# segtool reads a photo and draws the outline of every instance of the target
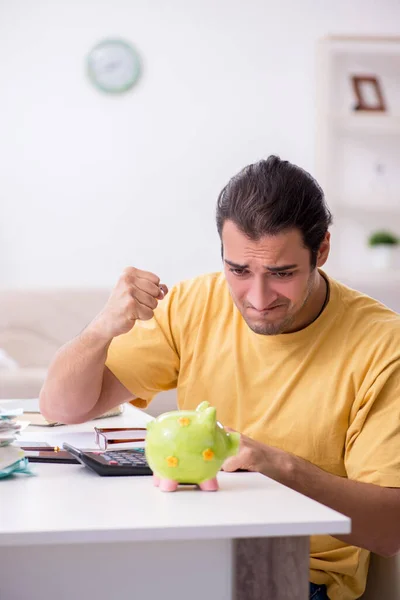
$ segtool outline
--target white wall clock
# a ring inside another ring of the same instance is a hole
[[[140,58],[134,48],[128,43],[122,40],[116,39],[107,39],[96,45],[91,51],[88,56],[87,65],[88,75],[95,86],[103,91],[110,93],[121,93],[130,89],[138,80],[141,70]]]

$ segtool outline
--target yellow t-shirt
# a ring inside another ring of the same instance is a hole
[[[331,279],[329,303],[318,319],[302,331],[274,336],[263,336],[252,332],[233,303],[223,273],[215,273],[178,284],[159,305],[151,321],[137,323],[131,332],[114,339],[109,349],[107,365],[117,377],[136,397],[134,404],[143,408],[159,391],[177,388],[179,409],[193,409],[204,399],[216,407],[219,422],[255,439],[295,454],[338,476],[390,487],[400,487],[400,316],[376,301]],[[369,559],[369,552],[349,545],[329,536],[311,537],[311,581],[327,585],[331,600],[351,600],[359,597],[364,591]]]

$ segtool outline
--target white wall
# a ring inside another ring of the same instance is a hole
[[[219,244],[214,225],[214,207],[217,194],[228,178],[244,165],[274,152],[314,171],[314,64],[316,39],[328,33],[399,34],[400,4],[397,0],[278,0],[151,0],[0,0],[0,286],[111,285],[127,263],[155,271],[168,283],[219,267]],[[93,44],[108,36],[121,36],[135,44],[145,62],[142,81],[132,92],[120,97],[109,97],[96,91],[87,81],[84,70],[85,57]]]

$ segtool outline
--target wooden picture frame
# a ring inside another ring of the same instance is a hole
[[[378,78],[375,76],[352,76],[353,89],[357,100],[355,110],[362,111],[385,111],[386,107]]]

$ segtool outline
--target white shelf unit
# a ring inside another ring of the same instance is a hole
[[[370,266],[370,253],[367,242],[369,234],[378,229],[387,229],[400,236],[400,37],[348,37],[330,36],[319,41],[317,51],[317,111],[316,134],[316,176],[323,188],[334,218],[334,225],[332,229],[332,251],[327,270],[357,286],[358,281],[363,283],[383,282],[400,290],[400,249],[397,267],[385,273],[378,273]],[[385,111],[367,111],[355,110],[356,101],[351,76],[376,76],[380,84],[386,107]]]
[[[400,135],[400,116],[380,115],[369,113],[363,113],[359,112],[351,115],[343,115],[333,114],[328,116],[328,119],[334,128],[339,128],[341,132],[351,132],[369,135],[392,135],[396,136]],[[400,72],[399,77],[400,80]]]

